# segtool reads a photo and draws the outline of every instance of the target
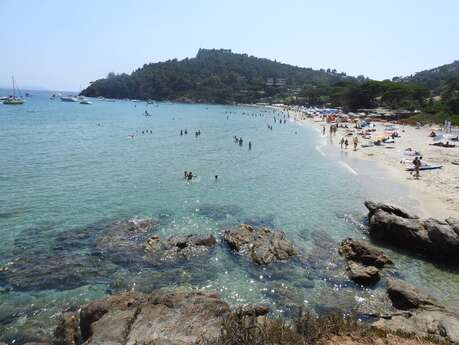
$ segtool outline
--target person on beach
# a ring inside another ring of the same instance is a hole
[[[343,149],[343,144],[344,146],[345,141],[344,137],[343,137],[340,142],[341,149]]]
[[[344,142],[345,148],[346,150],[348,147],[349,143],[347,137]]]
[[[353,139],[354,151],[357,151],[357,147],[359,140],[358,142],[358,137],[356,136],[355,135]]]
[[[326,129],[324,125],[322,128],[322,134],[325,135]]]
[[[421,157],[416,156],[414,160],[413,161],[414,169],[415,179],[419,179],[420,175],[421,159]]]

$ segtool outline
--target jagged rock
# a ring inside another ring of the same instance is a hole
[[[387,278],[387,292],[390,299],[393,305],[398,309],[404,310],[413,309],[417,309],[423,307],[431,306],[439,308],[442,308],[438,302],[412,285],[401,280],[392,278]]]
[[[284,261],[289,259],[297,254],[292,244],[285,238],[285,234],[280,231],[272,231],[265,228],[259,229],[255,229],[249,225],[243,224],[237,229],[225,230],[223,234],[224,239],[231,249],[244,254],[254,262],[259,265],[266,265],[276,261]]]
[[[202,341],[214,339],[220,335],[222,319],[230,313],[229,307],[217,294],[196,292],[188,293],[155,293],[148,295],[137,293],[127,293],[108,297],[102,300],[91,303],[82,308],[80,315],[80,324],[82,337],[85,345],[104,344],[145,344],[190,345]]]
[[[341,244],[339,248],[339,253],[347,260],[351,260],[362,264],[366,266],[373,266],[378,268],[382,268],[388,265],[393,265],[392,261],[384,254],[384,252],[372,246],[366,242],[358,240],[354,240],[350,238],[346,238]]]
[[[380,269],[393,264],[391,260],[380,250],[363,241],[355,240],[348,238],[341,242],[338,252],[347,260],[347,272],[350,279],[361,285],[373,285],[380,280]]]
[[[195,235],[185,235],[173,236],[165,240],[161,240],[157,235],[149,239],[145,247],[145,259],[152,262],[174,262],[178,260],[189,260],[193,257],[207,254],[210,248],[216,244],[216,238],[212,235]]]
[[[434,299],[410,284],[394,279],[388,279],[388,288],[387,293],[394,307],[403,310],[403,312],[395,312],[380,319],[372,325],[379,328],[389,329],[395,331],[399,330],[410,333],[414,333],[420,336],[432,336],[442,340],[446,340],[452,342],[459,342],[459,315],[448,310]]]
[[[350,261],[347,266],[348,275],[350,279],[361,285],[372,285],[379,281],[380,279],[379,269],[373,266],[365,266],[356,262]]]
[[[417,216],[412,214],[393,205],[385,203],[371,201],[367,201],[364,203],[369,212],[369,213],[368,217],[371,218],[377,210],[382,210],[387,213],[395,215],[403,218],[410,219],[416,219],[419,217]]]
[[[428,336],[455,343],[459,343],[459,320],[456,315],[442,311],[419,311],[421,312],[399,314],[395,314],[386,318],[382,318],[373,324],[374,327],[394,331],[402,331],[408,333],[413,333],[424,338]]]
[[[451,218],[445,221],[441,221],[431,218],[424,220],[419,219],[407,214],[399,209],[393,210],[393,206],[388,206],[384,204],[367,203],[366,204],[369,210],[369,234],[373,239],[386,242],[411,252],[422,254],[431,259],[440,260],[446,263],[455,264],[459,264],[459,235],[457,230],[458,220]]]
[[[459,235],[459,219],[451,217],[450,217],[446,219],[446,221],[451,227],[456,234]]]

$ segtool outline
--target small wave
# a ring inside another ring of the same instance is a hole
[[[355,175],[359,175],[357,171],[356,171],[346,163],[342,161],[339,161],[339,164],[346,168],[348,171]]]
[[[315,149],[324,157],[326,157],[326,154],[324,153],[322,149],[325,145],[319,145],[321,146],[316,146]]]

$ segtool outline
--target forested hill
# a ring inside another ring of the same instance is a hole
[[[271,101],[282,100],[294,90],[306,87],[327,86],[343,80],[355,80],[344,73],[339,73],[335,70],[316,70],[298,67],[274,61],[241,54],[237,54],[225,49],[200,49],[196,57],[148,64],[130,74],[117,74],[111,73],[105,78],[92,82],[90,86],[81,92],[86,96],[101,96],[111,98],[127,98],[200,102],[213,102],[217,103]]]
[[[437,67],[432,69],[419,72],[411,76],[406,77],[402,78],[394,78],[393,81],[398,81],[414,83],[420,84],[424,86],[430,90],[435,94],[441,94],[448,85],[454,80],[459,79],[459,61],[455,61],[452,63],[448,64]]]

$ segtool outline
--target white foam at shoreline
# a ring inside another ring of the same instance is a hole
[[[358,172],[356,171],[350,166],[346,163],[342,161],[338,161],[338,163],[348,170],[350,172],[355,175],[358,175]]]

